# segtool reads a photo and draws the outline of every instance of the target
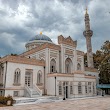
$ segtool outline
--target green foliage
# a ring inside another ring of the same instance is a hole
[[[103,45],[102,44],[101,49],[96,51],[96,53],[93,53],[94,68],[97,68],[98,69],[100,73],[99,72],[99,76],[100,80],[99,78],[99,83],[106,84],[110,84],[110,41],[106,40],[108,41],[105,41]],[[84,62],[87,67],[87,54],[85,54],[84,58]]]
[[[99,67],[99,73],[100,71],[99,76],[100,77],[99,82],[103,84],[110,84],[110,55],[107,55],[102,61]]]

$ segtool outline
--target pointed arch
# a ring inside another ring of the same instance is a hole
[[[42,71],[40,69],[37,74],[37,84],[42,84]]]
[[[56,72],[56,63],[55,59],[51,59],[50,64],[50,72],[52,73]]]
[[[81,70],[81,64],[79,62],[77,65],[77,70]]]
[[[71,59],[69,58],[68,57],[65,61],[65,73],[72,73],[72,66],[73,64]]]
[[[20,84],[21,71],[19,68],[17,68],[14,73],[14,84]]]

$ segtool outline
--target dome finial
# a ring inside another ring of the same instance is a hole
[[[40,32],[40,35],[42,35],[42,32]]]
[[[88,14],[88,10],[86,6],[86,13],[84,14]]]
[[[86,0],[86,10],[85,14],[88,14],[88,0]]]

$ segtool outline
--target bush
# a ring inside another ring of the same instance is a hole
[[[1,96],[0,97],[0,104],[7,105],[7,102],[10,101],[11,101],[11,105],[10,103],[11,107],[13,104],[13,100],[12,96],[8,95],[7,97]]]

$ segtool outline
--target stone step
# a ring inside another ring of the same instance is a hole
[[[53,101],[58,100],[52,97],[38,97],[36,94],[33,98],[21,98],[15,99],[15,103],[14,106],[19,105],[33,104],[37,103],[35,104],[40,103],[55,102]],[[35,97],[36,96],[36,99]]]

